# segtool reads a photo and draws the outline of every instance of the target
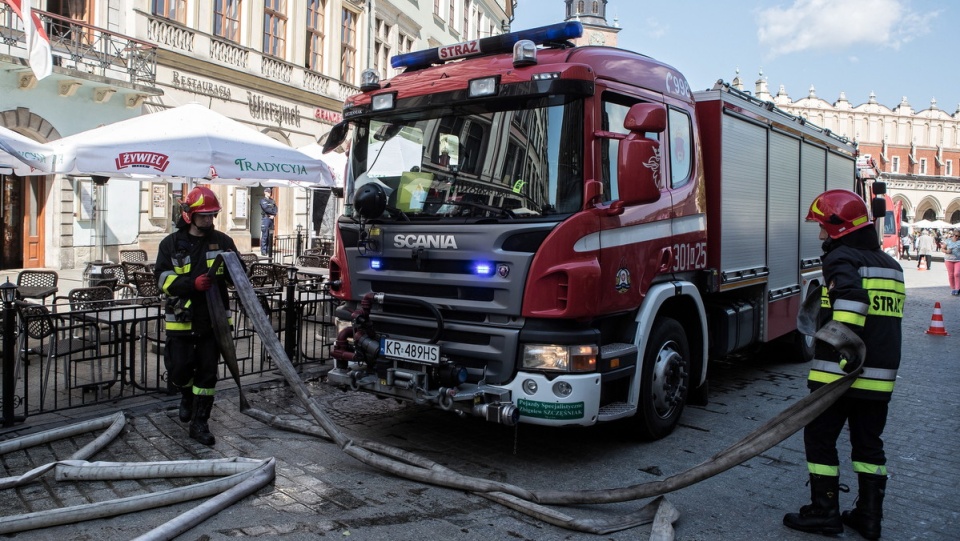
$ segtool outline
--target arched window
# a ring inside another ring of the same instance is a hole
[[[584,8],[585,4],[582,0],[578,2],[577,7],[577,14],[584,13]]]
[[[597,14],[599,13],[599,2],[596,0],[594,0],[592,4],[592,13],[596,15]]]

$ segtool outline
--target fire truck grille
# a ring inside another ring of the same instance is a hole
[[[381,293],[431,298],[441,298],[451,300],[474,301],[492,301],[494,297],[494,290],[489,288],[446,286],[433,283],[423,283],[409,282],[399,283],[387,281],[375,281],[371,283],[371,290]]]

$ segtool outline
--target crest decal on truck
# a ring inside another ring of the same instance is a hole
[[[619,293],[626,293],[631,288],[631,276],[629,271],[626,267],[626,261],[624,257],[620,263],[620,267],[616,274],[614,289]]]

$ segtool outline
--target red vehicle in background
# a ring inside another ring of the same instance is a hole
[[[867,154],[857,158],[857,171],[860,187],[869,194],[867,199],[882,198],[885,202],[885,209],[882,216],[874,216],[875,220],[882,235],[882,246],[884,251],[895,258],[899,258],[902,247],[901,237],[907,232],[902,224],[902,202],[894,203],[891,197],[885,192],[885,184],[880,180],[881,174],[876,162],[871,155]],[[875,208],[872,212],[877,213],[880,208]]]

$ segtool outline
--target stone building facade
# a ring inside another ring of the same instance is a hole
[[[434,0],[426,3],[401,0],[137,0],[32,1],[52,42],[53,74],[38,81],[31,73],[22,22],[5,2],[0,7],[0,125],[42,143],[106,124],[196,101],[290,146],[316,151],[316,141],[341,119],[343,98],[357,91],[363,69],[374,68],[385,78],[395,74],[389,63],[394,54],[502,33],[509,25],[514,4],[511,0]],[[94,245],[105,246],[106,258],[117,262],[119,249],[142,248],[153,256],[160,240],[171,231],[179,197],[190,186],[177,179],[154,179],[144,182],[110,179],[102,190],[92,190],[90,178],[56,175],[23,177],[0,170],[3,211],[0,268],[38,267],[79,269],[95,257]],[[245,252],[259,243],[259,204],[263,187],[212,185],[223,207],[216,226],[231,235]],[[305,188],[284,187],[273,190],[278,203],[277,235],[329,233],[337,198],[318,213],[317,194]],[[106,224],[95,232],[93,216],[98,214]]]

